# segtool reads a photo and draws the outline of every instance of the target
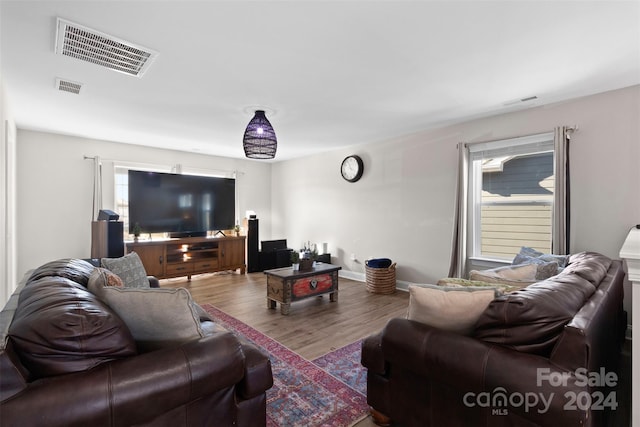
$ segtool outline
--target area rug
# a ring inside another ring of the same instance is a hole
[[[230,331],[244,337],[267,351],[271,362],[274,380],[274,386],[267,391],[267,427],[333,427],[350,426],[367,416],[368,408],[365,395],[348,386],[346,381],[341,380],[269,337],[237,319],[209,304],[201,306],[211,315],[214,320]]]
[[[326,354],[316,359],[312,360],[312,362],[351,387],[355,390],[366,396],[366,391],[367,369],[360,364],[361,358],[361,349],[362,341],[360,340]]]

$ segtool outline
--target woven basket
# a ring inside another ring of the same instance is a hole
[[[370,267],[365,263],[366,287],[367,291],[378,294],[391,294],[395,292],[396,288],[396,263],[394,263],[387,268],[376,268]]]

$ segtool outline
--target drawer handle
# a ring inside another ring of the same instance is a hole
[[[176,271],[181,271],[187,269],[184,267],[180,267],[176,268]]]
[[[212,265],[210,264],[202,264],[201,267],[209,267]]]
[[[313,279],[309,281],[309,286],[311,290],[315,290],[317,288],[318,284],[318,283],[317,279]]]

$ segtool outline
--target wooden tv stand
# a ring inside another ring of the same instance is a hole
[[[245,236],[238,237],[195,237],[150,241],[126,242],[127,253],[136,252],[142,261],[148,275],[152,275],[158,278],[168,278],[186,276],[190,281],[192,274],[197,274],[240,269],[241,275],[246,272],[245,252]]]

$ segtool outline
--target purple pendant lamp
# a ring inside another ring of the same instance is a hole
[[[243,146],[246,157],[257,159],[274,159],[277,147],[277,141],[274,129],[266,117],[264,110],[256,110],[254,116],[248,124],[243,137]]]

